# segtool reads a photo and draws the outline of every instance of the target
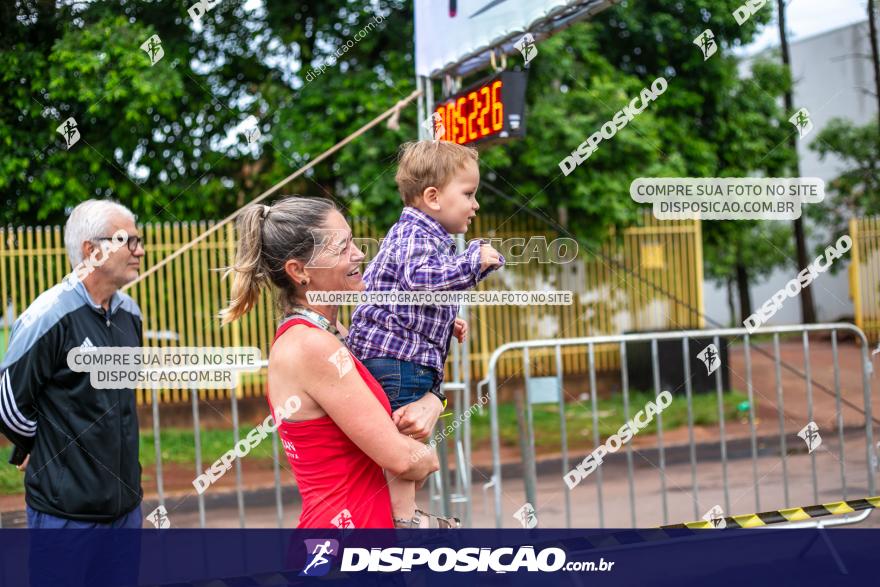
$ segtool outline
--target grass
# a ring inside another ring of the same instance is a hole
[[[556,404],[533,405],[533,422],[536,448],[548,448],[561,447],[561,437],[559,408]],[[593,418],[590,401],[566,404],[566,429],[570,445],[592,445],[593,435]],[[617,432],[625,421],[622,396],[616,395],[611,398],[597,400],[600,442]],[[715,393],[693,394],[693,414],[695,426],[718,424],[718,412],[717,397]],[[499,405],[499,418],[502,444],[515,447],[519,444],[515,407],[512,403]],[[671,404],[662,412],[664,432],[687,425],[687,406],[685,396],[675,395]],[[482,442],[488,442],[490,434],[490,423],[488,409],[482,415],[476,414],[471,418],[473,444],[478,445]],[[725,422],[737,418],[737,406],[747,400],[747,396],[737,392],[724,393],[724,410]],[[631,418],[649,402],[655,400],[654,393],[630,393],[629,412]],[[656,416],[648,426],[640,430],[639,434],[654,434],[658,428]]]
[[[16,468],[8,463],[12,450],[12,446],[4,446],[0,448],[0,479],[0,495],[18,494],[23,492],[23,473],[19,472]]]
[[[160,431],[162,462],[193,466],[195,458],[195,442],[192,429],[170,428]],[[535,405],[532,410],[537,448],[553,449],[560,446],[559,411],[555,405]],[[570,446],[592,446],[592,415],[590,402],[566,404],[566,420]],[[201,451],[205,468],[234,446],[233,430],[229,429],[210,429],[200,431]],[[598,400],[599,436],[603,440],[617,431],[624,422],[622,397],[616,395],[612,398]],[[0,495],[20,494],[23,490],[23,474],[7,463],[12,451],[11,446],[1,446],[0,451]],[[693,394],[694,425],[712,425],[718,423],[717,394]],[[513,404],[501,404],[499,408],[502,444],[517,447],[518,443],[515,408]],[[687,425],[687,406],[683,396],[675,396],[672,403],[663,411],[664,430],[670,430]],[[144,481],[152,477],[151,469],[155,464],[155,452],[152,431],[142,431],[140,437],[140,462],[144,469]],[[490,428],[488,409],[481,415],[477,413],[471,418],[473,443],[475,447],[489,442]],[[724,394],[725,421],[736,419],[738,405],[748,398],[737,391]],[[651,393],[631,393],[630,398],[630,418],[656,397]],[[272,459],[272,441],[268,438],[251,450],[247,459]],[[656,418],[639,433],[652,434],[656,432]],[[241,428],[240,439],[245,437],[250,428]],[[442,419],[439,426],[449,423],[447,419]]]
[[[161,431],[160,438],[162,457],[162,463],[192,464],[195,460],[195,441],[192,429],[178,428],[169,428]],[[200,438],[203,464],[206,468],[227,451],[233,448],[235,441],[232,429],[210,429],[201,431]],[[140,461],[143,467],[152,467],[155,463],[154,437],[152,432],[142,432],[140,438]],[[272,459],[272,440],[268,437],[251,450],[247,457],[249,459]],[[241,428],[239,435],[240,440],[245,438],[251,428]]]

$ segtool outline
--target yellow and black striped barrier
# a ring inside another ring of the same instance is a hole
[[[778,523],[797,522],[832,515],[840,515],[880,507],[880,496],[853,500],[833,502],[824,504],[783,509],[751,514],[725,517],[726,528],[748,528],[759,527]],[[661,526],[662,529],[680,529],[684,528],[693,529],[710,528],[714,529],[716,525],[715,521],[700,520],[692,522]]]
[[[548,542],[573,551],[582,551],[632,545],[642,543],[660,542],[683,537],[683,530],[720,529],[714,521],[701,520],[699,521],[667,525],[655,528],[635,529],[607,534],[562,539]],[[778,523],[798,522],[826,516],[846,514],[880,507],[880,496],[861,499],[833,502],[819,505],[791,508],[751,514],[725,517],[725,529],[761,527]]]

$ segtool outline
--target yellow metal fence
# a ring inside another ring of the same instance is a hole
[[[491,276],[479,286],[480,290],[573,290],[575,302],[569,306],[471,306],[469,347],[472,378],[481,378],[491,352],[506,341],[585,336],[634,330],[703,327],[701,228],[697,221],[658,222],[646,214],[641,225],[611,236],[596,252],[582,249],[577,260],[564,264],[531,262],[513,264]],[[257,346],[267,356],[278,318],[271,296],[264,294],[255,310],[239,322],[221,328],[216,314],[229,298],[230,281],[222,279],[222,269],[231,263],[235,244],[235,227],[227,225],[128,291],[140,306],[144,315],[145,346]],[[44,290],[59,282],[69,270],[60,227],[0,228],[0,289],[3,293],[5,312],[0,349],[4,353],[12,320]],[[212,222],[195,222],[148,224],[140,227],[146,250],[145,268],[150,267],[212,226]],[[551,242],[557,235],[533,218],[508,218],[480,215],[468,236],[497,239],[542,237]],[[562,358],[566,374],[585,373],[588,367],[586,348],[567,347]],[[239,397],[262,396],[266,374],[243,375],[237,393]],[[595,349],[597,370],[618,367],[617,347]],[[555,357],[534,353],[531,361],[532,374],[553,373]],[[501,377],[520,375],[521,360],[514,352],[500,364]],[[353,221],[353,231],[357,238],[381,238],[366,221]],[[160,402],[178,402],[189,398],[186,390],[163,390],[159,392]],[[228,397],[228,390],[201,390],[201,398],[220,399]],[[151,393],[139,389],[138,402],[150,403]],[[341,309],[341,318],[346,324],[351,308]]]
[[[853,300],[856,325],[863,330],[871,343],[880,342],[880,216],[863,218],[850,219],[850,235],[853,241],[850,268],[850,293]]]

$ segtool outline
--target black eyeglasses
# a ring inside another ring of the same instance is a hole
[[[127,239],[127,247],[130,252],[135,252],[142,241],[141,237],[137,236],[129,236]],[[117,240],[113,237],[100,237],[93,239],[98,241],[109,240]]]

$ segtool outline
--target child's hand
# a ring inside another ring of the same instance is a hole
[[[430,393],[426,393],[422,398],[399,408],[392,413],[392,421],[397,427],[399,432],[418,441],[424,441],[429,437],[443,409],[443,405],[437,397]]]
[[[481,254],[480,258],[481,262],[481,272],[485,272],[487,269],[501,265],[500,257],[500,253],[489,244],[485,243],[481,245]]]
[[[453,336],[460,342],[458,343],[463,343],[465,339],[468,332],[468,325],[466,321],[460,318],[455,318],[453,330]]]

